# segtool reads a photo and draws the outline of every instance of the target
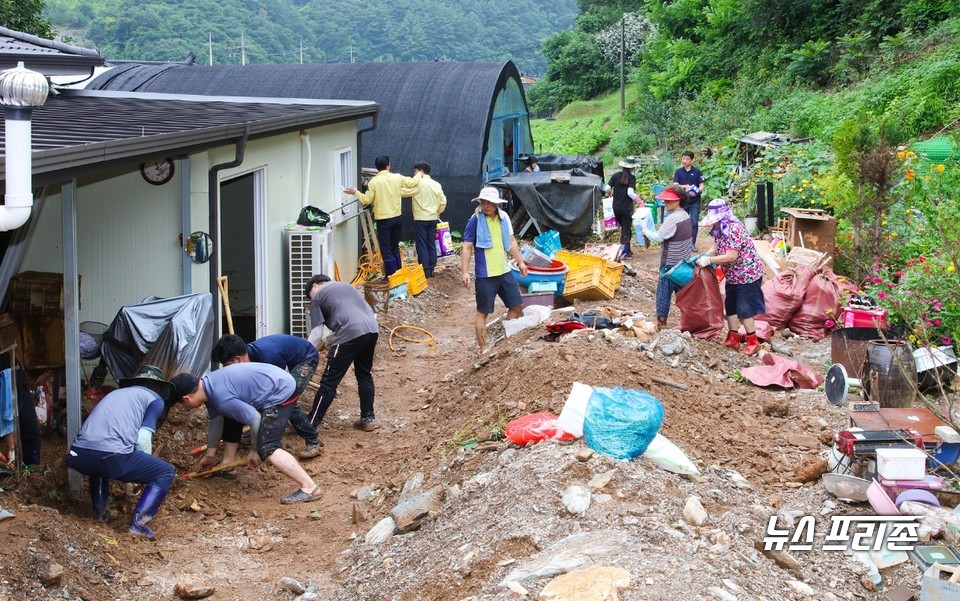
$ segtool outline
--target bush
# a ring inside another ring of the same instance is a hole
[[[609,149],[612,154],[616,156],[624,156],[649,153],[657,144],[657,139],[653,134],[646,132],[642,126],[635,124],[630,124],[623,127],[611,137],[609,144]]]

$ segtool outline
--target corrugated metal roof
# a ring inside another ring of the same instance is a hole
[[[44,106],[34,109],[32,122],[34,179],[39,183],[62,181],[76,175],[80,168],[85,175],[97,170],[116,169],[119,164],[138,164],[148,158],[185,155],[189,152],[228,143],[242,135],[248,126],[251,139],[285,131],[291,131],[344,120],[372,116],[379,109],[374,102],[326,102],[297,99],[261,99],[81,91],[66,90],[59,96],[50,97]],[[5,143],[5,129],[0,121],[0,143]],[[5,160],[0,165],[0,180],[5,176]]]
[[[81,48],[53,40],[50,40],[0,27],[0,70],[16,66],[18,62],[23,61],[26,67],[48,76],[64,75],[92,74],[93,67],[103,65],[105,61],[96,49]]]

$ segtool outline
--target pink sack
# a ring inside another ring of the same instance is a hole
[[[758,386],[764,387],[771,386],[779,386],[783,388],[788,388],[814,389],[823,383],[823,377],[808,367],[796,361],[784,358],[772,353],[764,353],[762,359],[763,365],[745,368],[741,370],[741,375],[748,381]]]
[[[822,339],[826,334],[826,321],[831,320],[836,320],[840,308],[841,290],[836,275],[831,271],[818,273],[812,278],[806,287],[802,303],[789,321],[790,330],[801,336],[816,340]]]
[[[800,266],[783,271],[762,286],[766,308],[766,312],[755,318],[768,322],[775,331],[786,327],[790,319],[802,303],[807,285],[816,273],[814,269],[808,266]]]
[[[724,329],[724,305],[716,275],[712,269],[706,269],[696,266],[692,282],[677,292],[676,304],[680,312],[680,330],[689,332],[692,336],[703,339],[711,339]]]

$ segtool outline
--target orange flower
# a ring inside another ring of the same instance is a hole
[[[905,175],[906,179],[909,180],[914,180],[916,175],[914,170],[908,170]]]

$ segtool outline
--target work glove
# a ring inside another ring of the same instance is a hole
[[[643,236],[648,240],[656,242],[663,242],[663,238],[656,232],[648,228],[643,228],[642,231]]]
[[[711,264],[712,260],[711,256],[706,255],[702,255],[697,258],[695,262],[697,266],[703,267],[707,267]]]

